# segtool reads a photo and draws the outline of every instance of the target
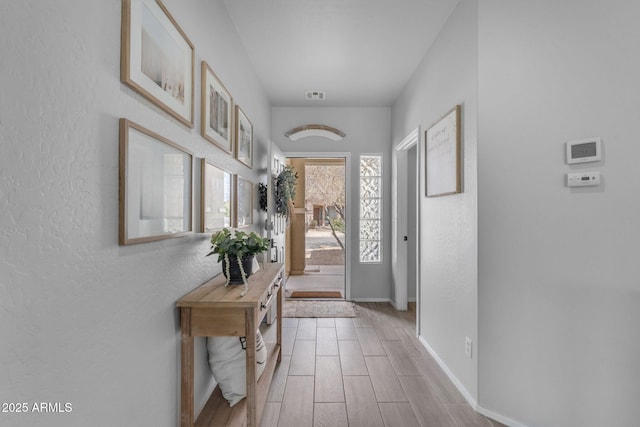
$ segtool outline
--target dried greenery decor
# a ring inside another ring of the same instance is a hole
[[[291,166],[286,165],[277,177],[275,188],[275,211],[277,215],[285,217],[289,220],[292,216],[294,206],[293,201],[296,195],[296,187],[298,175]]]
[[[294,207],[293,204],[296,194],[296,187],[298,175],[291,166],[285,166],[283,170],[274,178],[275,200],[275,213],[277,216],[284,217],[288,220],[292,217]],[[260,201],[260,209],[266,212],[268,204],[267,199],[267,186],[261,182],[258,186]]]
[[[258,183],[259,201],[259,207],[261,211],[267,212],[268,210],[268,192],[267,185],[263,183]]]

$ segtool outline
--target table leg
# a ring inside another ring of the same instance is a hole
[[[280,351],[278,352],[277,361],[281,363],[282,353],[282,317],[283,301],[283,297],[284,293],[283,286],[279,286],[276,296],[277,302],[277,318],[276,316],[277,324],[277,344],[280,348]]]
[[[194,339],[191,333],[191,308],[180,308],[181,324],[181,427],[192,427],[194,423],[194,403],[193,399],[194,381]]]
[[[256,383],[256,329],[255,315],[253,309],[246,309],[245,313],[246,337],[246,366],[247,398],[247,427],[257,427],[257,406]]]

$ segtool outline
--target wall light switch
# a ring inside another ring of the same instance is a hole
[[[465,340],[465,354],[466,354],[468,358],[472,358],[472,341],[470,338],[466,337]]]

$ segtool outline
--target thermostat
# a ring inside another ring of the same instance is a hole
[[[567,164],[583,163],[601,161],[601,138],[597,137],[598,138],[592,138],[579,140],[569,141],[566,144],[566,148]]]
[[[573,187],[596,186],[600,185],[600,172],[587,172],[583,173],[571,173],[567,174],[567,187]]]

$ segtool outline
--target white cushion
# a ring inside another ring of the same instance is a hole
[[[207,347],[209,355],[209,364],[214,377],[218,384],[225,399],[226,399],[232,407],[246,396],[246,341],[245,337],[207,337]],[[267,350],[262,338],[260,331],[256,331],[256,377],[259,378],[264,370],[266,364]]]

